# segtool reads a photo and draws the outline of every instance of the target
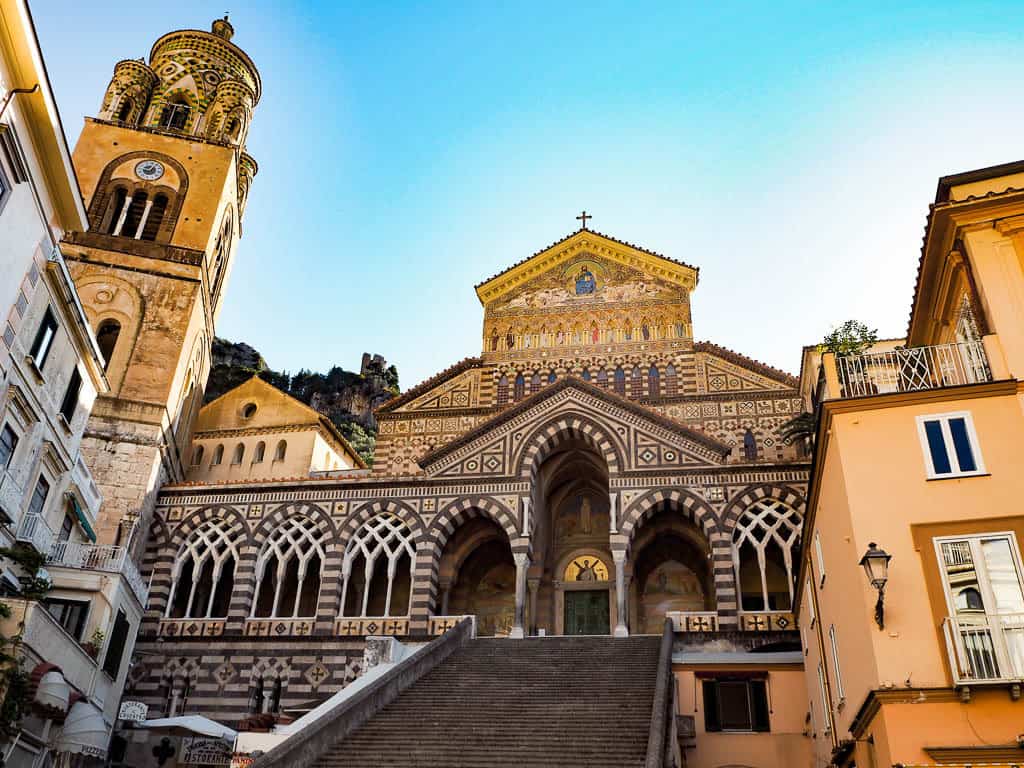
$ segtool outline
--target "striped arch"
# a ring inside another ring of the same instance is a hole
[[[575,439],[588,443],[604,457],[610,475],[619,473],[625,466],[626,449],[609,425],[605,425],[589,417],[576,413],[559,414],[550,421],[534,430],[522,443],[518,458],[513,460],[513,466],[517,467],[517,474],[524,479],[533,479],[539,467],[547,457],[561,445]]]
[[[418,549],[413,576],[412,619],[424,622],[436,612],[439,589],[439,576],[440,564],[445,546],[454,532],[467,521],[480,517],[494,521],[505,533],[511,547],[520,535],[513,515],[505,507],[489,497],[474,496],[457,499],[439,512],[428,532],[428,544]]]
[[[245,545],[249,540],[250,532],[240,512],[234,507],[223,505],[212,505],[198,509],[186,516],[172,532],[166,523],[162,523],[163,531],[159,540],[150,540],[144,565],[151,562],[149,574],[150,586],[148,610],[152,614],[163,616],[166,611],[172,585],[172,575],[175,563],[178,559],[184,544],[196,529],[212,519],[222,519],[229,522],[228,535],[234,541],[238,542],[239,566],[245,557]]]
[[[456,529],[469,520],[476,517],[483,517],[491,520],[503,529],[510,543],[519,536],[518,526],[512,513],[503,505],[488,497],[476,496],[458,499],[443,509],[432,522],[428,533],[432,546],[439,559],[447,542]]]
[[[244,542],[248,542],[251,536],[251,532],[242,514],[236,507],[218,504],[214,504],[196,510],[184,518],[174,530],[169,543],[173,545],[176,554],[182,543],[186,539],[199,527],[207,521],[218,518],[232,521],[228,532],[232,537]]]
[[[252,615],[256,586],[256,566],[260,551],[270,533],[287,519],[300,514],[314,520],[317,528],[322,532],[324,543],[334,540],[335,527],[328,513],[315,504],[300,501],[282,504],[260,521],[241,549],[236,574],[235,586],[228,619],[240,626]],[[319,622],[322,612],[326,621],[333,617],[333,602],[325,602],[325,594],[328,590],[326,580],[333,553],[328,552],[321,566],[322,584],[317,605],[317,618]]]
[[[335,534],[334,524],[329,515],[323,508],[310,502],[297,501],[284,504],[277,507],[274,512],[264,517],[253,531],[253,543],[258,550],[270,533],[287,519],[300,514],[314,520],[318,529],[323,532],[325,538],[332,539]]]
[[[169,595],[169,576],[175,560],[175,549],[170,546],[171,533],[165,521],[158,516],[154,515],[149,531],[146,548],[141,564],[140,573],[145,581],[150,585],[147,605],[143,606],[144,616],[150,605],[162,615]],[[153,578],[152,574],[167,574],[166,578]]]
[[[730,534],[740,515],[758,501],[766,499],[773,499],[783,502],[796,510],[803,516],[805,507],[805,497],[796,490],[788,486],[780,484],[760,484],[747,487],[733,498],[725,509],[722,518],[722,530]]]
[[[423,542],[427,540],[426,529],[418,513],[407,504],[397,499],[380,499],[363,505],[350,514],[338,532],[337,537],[336,547],[339,552],[343,552],[352,537],[366,521],[377,515],[387,513],[396,515],[411,529],[415,542]]]
[[[702,499],[695,494],[682,488],[661,488],[653,490],[634,500],[622,511],[619,526],[619,531],[631,541],[642,524],[656,513],[666,504],[677,507],[682,513],[702,531],[709,542],[713,541],[714,535],[719,529],[717,518],[712,508]]]
[[[721,531],[717,515],[708,503],[692,492],[681,488],[660,488],[651,491],[635,500],[625,508],[620,530],[631,542],[637,531],[643,523],[666,505],[670,505],[678,509],[703,532],[707,540],[711,562],[711,572],[719,624],[724,629],[730,629],[738,623],[737,593],[732,565],[731,543],[729,537]]]

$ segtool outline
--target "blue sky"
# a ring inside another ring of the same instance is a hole
[[[693,309],[695,335],[795,372],[802,344],[817,342],[831,327],[853,316],[890,337],[904,333],[927,209],[939,176],[1024,157],[1021,139],[1024,6],[1018,2],[756,3],[287,3],[262,0],[224,7],[188,0],[165,4],[102,0],[34,0],[33,11],[69,139],[76,141],[84,115],[95,115],[116,60],[147,55],[153,41],[167,30],[208,27],[212,18],[230,9],[238,43],[261,69],[264,89],[247,145],[260,164],[218,334],[255,345],[276,369],[357,367],[363,350],[379,353],[398,365],[404,389],[480,349],[481,310],[472,286],[574,230],[582,207],[594,215],[590,227],[701,267]]]

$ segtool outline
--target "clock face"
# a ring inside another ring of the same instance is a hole
[[[135,168],[136,175],[141,179],[149,181],[154,181],[162,177],[164,170],[162,164],[154,160],[145,160],[138,163]]]

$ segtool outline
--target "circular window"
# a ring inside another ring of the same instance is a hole
[[[242,407],[242,416],[247,419],[252,418],[255,414],[257,410],[257,405],[251,402]]]

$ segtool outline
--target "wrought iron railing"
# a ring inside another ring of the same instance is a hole
[[[100,545],[63,541],[59,541],[51,545],[46,562],[51,565],[118,573],[122,575],[145,609],[149,589],[124,546]]]
[[[975,615],[961,615],[954,617],[947,617],[944,623],[944,630],[954,683],[958,685],[1020,681],[1024,680],[1024,613],[992,614],[979,613]]]
[[[918,391],[990,381],[992,377],[982,342],[976,341],[899,349],[835,358],[842,398],[857,397],[878,394]]]

